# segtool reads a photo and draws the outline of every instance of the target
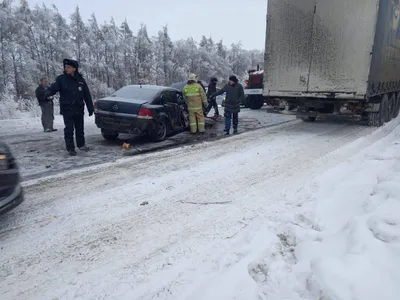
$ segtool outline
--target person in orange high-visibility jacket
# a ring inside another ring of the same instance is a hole
[[[203,107],[208,105],[207,97],[201,85],[197,83],[199,77],[195,74],[191,73],[186,84],[183,89],[183,96],[187,105],[189,113],[189,117],[190,129],[194,135],[197,131],[204,134],[205,130],[205,119],[203,111]]]

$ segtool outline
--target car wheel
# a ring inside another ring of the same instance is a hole
[[[116,133],[114,134],[102,134],[102,135],[104,139],[109,141],[113,141],[117,139],[119,135],[120,134]]]
[[[119,133],[117,132],[107,130],[103,129],[101,129],[101,133],[104,139],[107,140],[112,141],[117,139],[119,135]]]
[[[152,141],[157,142],[164,141],[167,136],[168,128],[167,130],[167,125],[165,119],[162,119],[157,122],[157,123],[154,130],[150,133],[150,137]]]

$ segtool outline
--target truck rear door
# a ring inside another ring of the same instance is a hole
[[[268,0],[266,44],[265,58],[264,93],[275,92],[307,91],[307,87],[312,53],[312,40],[315,0]]]
[[[312,57],[310,68],[308,87],[309,92],[345,92],[364,94],[366,90],[370,65],[373,44],[375,32],[375,27],[379,5],[379,0],[315,0],[315,11],[313,23],[312,44]]]

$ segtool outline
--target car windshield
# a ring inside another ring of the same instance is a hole
[[[115,92],[110,96],[115,97],[119,97],[124,98],[139,99],[148,101],[153,100],[155,96],[159,91],[160,90],[155,89],[151,89],[143,87],[144,88],[135,87],[131,87],[127,86],[120,89]]]

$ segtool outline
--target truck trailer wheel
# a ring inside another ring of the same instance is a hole
[[[394,96],[393,96],[395,100],[394,101],[395,105],[394,103],[393,112],[393,119],[398,117],[398,116],[400,112],[400,93],[396,93],[398,94],[394,94]]]
[[[249,95],[247,98],[247,107],[253,110],[257,110],[262,108],[264,104],[264,101],[263,96],[259,95]]]
[[[316,121],[316,117],[312,116],[308,116],[310,117],[302,117],[302,120],[305,122],[312,122]]]
[[[391,121],[393,116],[394,109],[395,99],[393,96],[389,98],[389,96],[388,95],[384,95],[383,99],[384,98],[386,97],[387,101],[387,103],[384,116],[385,116],[385,122],[387,123]]]
[[[388,95],[385,94],[382,98],[380,105],[379,111],[377,112],[372,112],[368,113],[368,126],[374,127],[378,127],[382,126],[385,122],[387,118],[387,114],[389,109],[389,103]]]

